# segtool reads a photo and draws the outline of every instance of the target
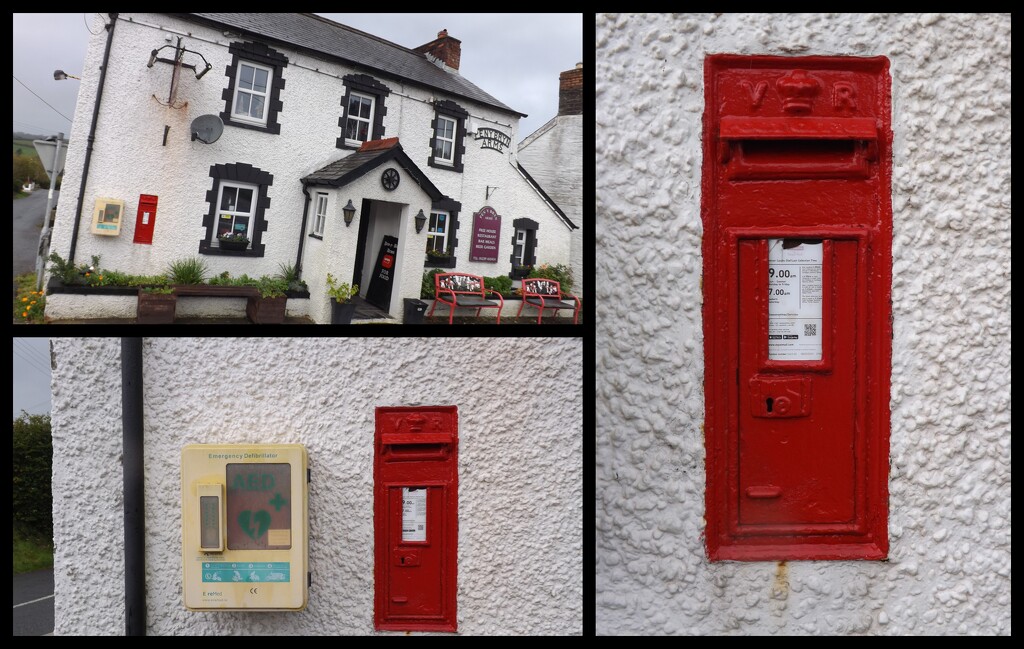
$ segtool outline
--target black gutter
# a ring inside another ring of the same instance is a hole
[[[297,256],[295,267],[299,277],[301,278],[302,264],[302,257],[304,242],[306,235],[306,229],[308,210],[311,200],[311,196],[309,193],[307,184],[304,179],[302,182],[302,191],[306,198],[303,211]]]
[[[144,445],[143,414],[142,338],[121,338],[123,447],[122,456],[124,508],[125,604],[125,631],[128,636],[146,636],[145,568],[144,474],[143,449]]]
[[[73,264],[74,261],[88,175],[99,112],[112,42],[113,33],[118,13],[109,13],[110,23],[105,26],[108,31],[108,35],[101,70],[90,130],[87,140],[87,146],[75,216],[72,238],[68,261]]]

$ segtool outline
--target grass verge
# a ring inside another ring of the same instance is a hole
[[[45,291],[35,291],[35,285],[36,277],[35,273],[25,273],[14,278],[17,290],[14,300],[13,309],[14,322],[19,323],[40,324],[44,323]]]
[[[53,548],[52,539],[44,538],[40,535],[23,529],[15,525],[13,531],[13,557],[14,573],[17,574],[53,567]]]

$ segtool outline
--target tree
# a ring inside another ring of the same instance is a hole
[[[24,411],[13,421],[13,521],[47,538],[52,537],[52,495],[51,490],[52,452],[51,424],[49,415],[33,415]]]

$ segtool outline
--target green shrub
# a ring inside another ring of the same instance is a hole
[[[14,521],[46,537],[52,537],[52,500],[51,495],[52,445],[49,415],[32,415],[24,412],[13,421],[13,489],[12,496]]]
[[[288,282],[280,277],[265,276],[259,278],[256,282],[255,286],[260,292],[261,297],[265,298],[280,297],[285,296],[285,292],[288,288]]]
[[[204,261],[196,257],[190,257],[190,258],[174,262],[170,265],[167,275],[171,283],[176,284],[202,284],[205,280],[208,269]]]
[[[504,295],[508,295],[512,293],[512,279],[506,275],[504,276],[488,277],[484,277],[485,288],[495,290]]]
[[[306,283],[301,279],[297,267],[293,264],[279,263],[280,272],[278,276],[286,281],[289,290],[303,291],[308,290]]]
[[[563,292],[570,293],[573,285],[572,269],[567,265],[563,264],[552,265],[546,264],[542,264],[530,271],[529,278],[543,278],[558,281]]]
[[[65,284],[72,284],[78,279],[79,273],[73,264],[65,260],[56,252],[52,252],[48,258],[50,262],[48,269],[52,275],[56,276]]]
[[[448,272],[446,269],[435,268],[424,273],[421,288],[421,299],[432,299],[435,297],[434,290],[434,276],[438,273]]]

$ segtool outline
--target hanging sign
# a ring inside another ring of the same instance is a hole
[[[497,263],[498,259],[498,248],[500,237],[501,216],[492,208],[486,206],[474,214],[473,228],[470,255],[470,261],[476,261]]]

